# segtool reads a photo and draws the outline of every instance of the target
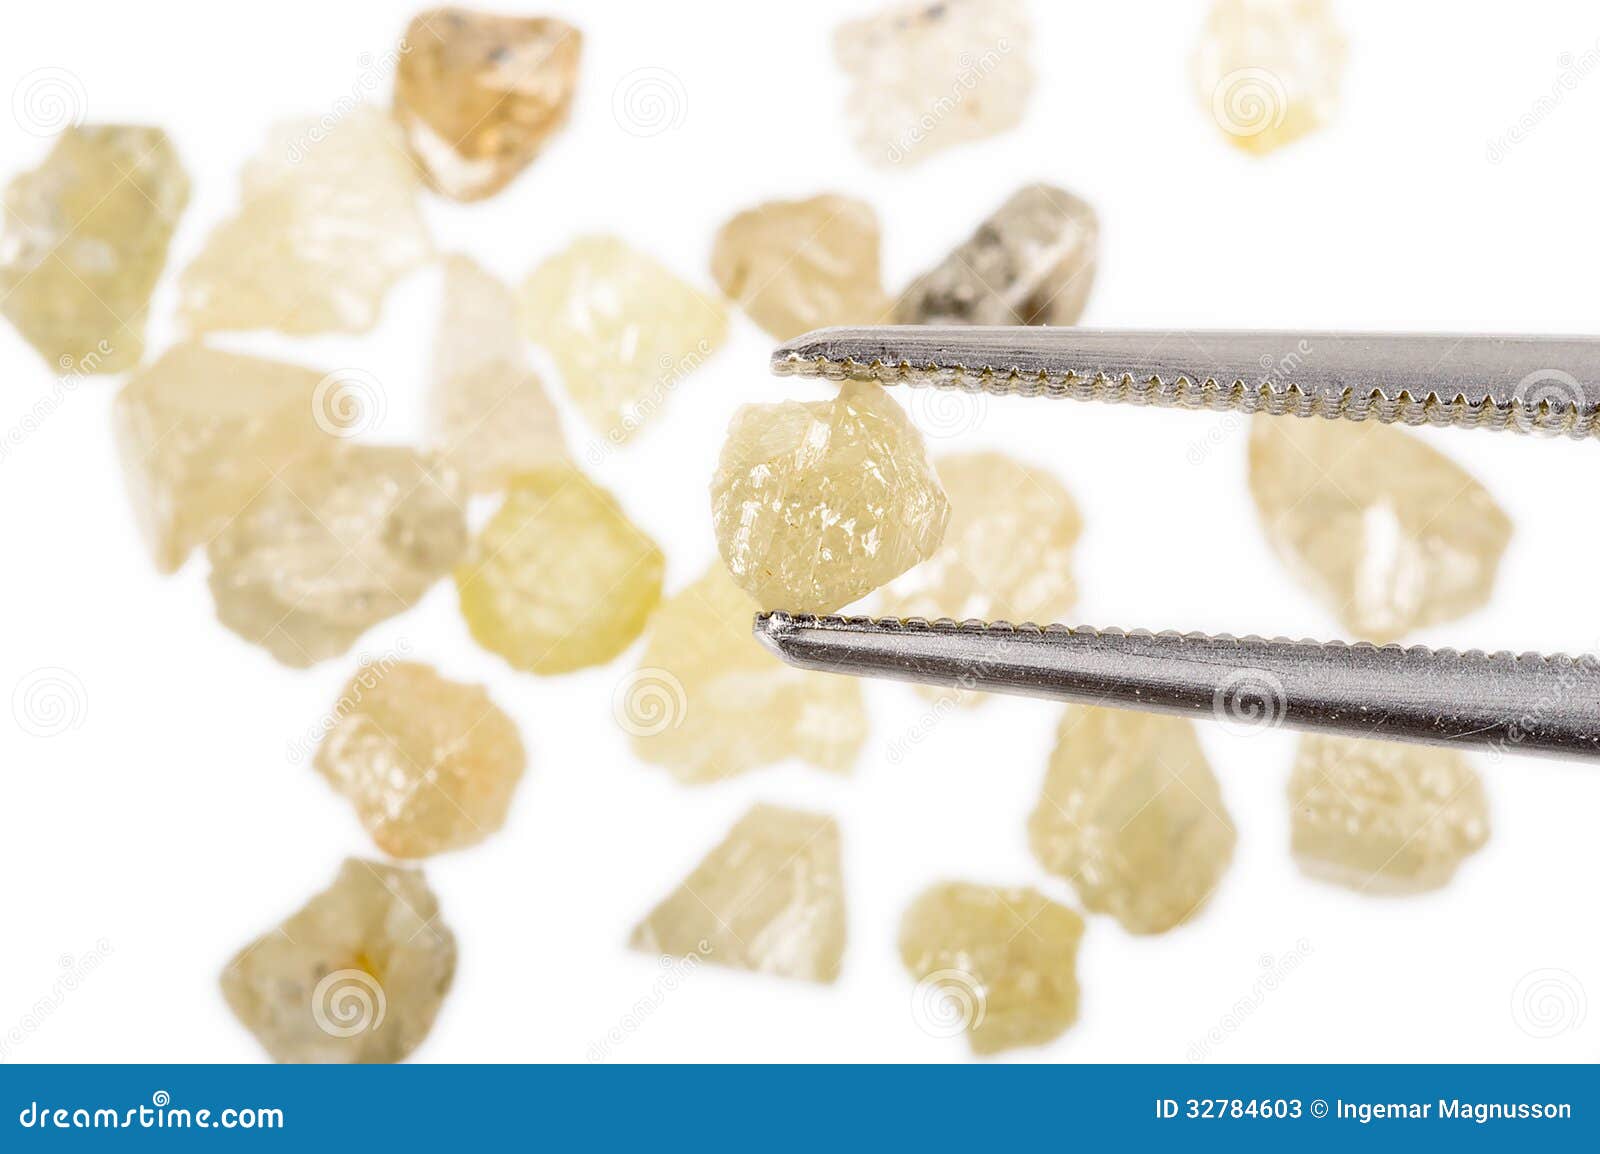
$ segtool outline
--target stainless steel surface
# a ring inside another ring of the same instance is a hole
[[[865,379],[976,391],[1201,408],[1562,433],[1578,438],[1596,435],[1600,396],[1600,338],[1526,336],[1230,331],[1131,331],[1016,326],[992,327],[883,326],[816,330],[782,345],[773,353],[772,368],[777,374]]]
[[[1303,641],[990,623],[806,616],[774,612],[755,617],[755,636],[785,662],[806,668],[1203,717],[1242,729],[1273,725],[1345,735],[1600,760],[1600,662],[1592,657],[1521,655]]]

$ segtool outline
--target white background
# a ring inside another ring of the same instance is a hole
[[[1486,22],[1455,6],[1339,2],[1351,54],[1336,124],[1262,161],[1232,149],[1194,97],[1187,64],[1204,16],[1199,4],[1033,4],[1036,92],[1020,129],[899,171],[869,167],[852,148],[830,31],[869,4],[819,0],[806,4],[548,4],[585,31],[580,94],[571,126],[509,191],[481,205],[426,204],[439,247],[470,253],[512,282],[581,231],[616,231],[707,289],[710,239],[722,219],[760,199],[839,191],[866,197],[881,214],[889,289],[936,261],[1020,183],[1045,178],[1089,198],[1104,226],[1100,269],[1085,324],[1594,332],[1600,247],[1594,202],[1600,74],[1587,74],[1496,164],[1488,145],[1556,86],[1564,55],[1594,50],[1600,27],[1593,5],[1528,3]],[[356,656],[294,672],[214,622],[201,558],[167,579],[148,563],[123,494],[108,419],[117,380],[92,379],[0,461],[0,523],[5,527],[0,694],[44,667],[67,669],[84,687],[75,729],[39,739],[0,712],[0,1034],[31,1021],[7,1060],[259,1060],[262,1051],[222,1004],[216,977],[231,953],[329,883],[343,855],[373,852],[347,805],[285,748],[328,709]],[[532,761],[506,829],[479,847],[426,865],[461,949],[457,981],[418,1060],[581,1060],[657,982],[657,960],[625,950],[628,929],[758,799],[828,809],[843,825],[851,937],[841,981],[827,989],[703,967],[612,1051],[616,1060],[825,1059],[964,1060],[966,1044],[920,1032],[894,944],[900,911],[920,888],[945,877],[1037,886],[1075,905],[1031,860],[1024,834],[1058,712],[1051,704],[1006,699],[949,719],[899,765],[886,752],[928,708],[907,687],[869,685],[874,727],[855,775],[843,779],[791,765],[692,790],[632,758],[611,714],[611,690],[635,658],[556,680],[515,673],[468,640],[446,582],[414,610],[371,631],[356,651],[380,655],[402,644],[450,676],[484,683],[522,726]],[[1179,1061],[1251,991],[1262,962],[1309,945],[1304,962],[1213,1050],[1216,1060],[1594,1060],[1600,1053],[1600,1012],[1549,1039],[1529,1035],[1513,995],[1530,971],[1564,970],[1568,998],[1599,992],[1600,771],[1575,764],[1480,760],[1492,806],[1493,838],[1445,891],[1409,900],[1365,897],[1301,877],[1287,855],[1290,734],[1235,738],[1207,726],[1201,733],[1240,833],[1233,869],[1200,919],[1175,933],[1140,940],[1096,916],[1081,951],[1082,1020],[1057,1042],[1014,1059]],[[1334,636],[1338,626],[1290,580],[1263,543],[1245,487],[1243,422],[1218,415],[995,400],[960,447],[1002,444],[1057,471],[1083,507],[1080,620],[1093,624]],[[325,113],[400,35],[412,9],[381,2],[164,5],[75,2],[19,7],[0,41],[0,88],[48,65],[80,79],[90,120],[152,122],[171,132],[194,181],[169,268],[181,268],[238,199],[238,172],[276,118]],[[1416,640],[1470,646],[1586,650],[1600,635],[1593,582],[1595,445],[1450,430],[1419,433],[1481,477],[1518,525],[1491,607]],[[670,589],[693,579],[714,556],[705,489],[729,413],[743,401],[823,394],[819,386],[767,377],[768,338],[738,315],[727,343],[634,443],[593,470],[667,550]],[[393,292],[378,330],[354,339],[230,341],[323,368],[362,367],[385,384],[384,440],[415,439],[438,281],[427,270]],[[618,126],[612,92],[636,68],[667,69],[681,86],[680,123],[647,139]],[[0,425],[10,427],[53,386],[53,369],[0,326]],[[62,970],[105,942],[105,962],[40,1020],[30,1016]],[[34,166],[49,146],[0,115],[4,175]],[[151,353],[173,340],[171,276],[152,305]],[[581,455],[591,435],[562,400],[569,438]]]

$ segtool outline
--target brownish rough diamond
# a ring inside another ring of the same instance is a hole
[[[515,178],[535,157],[548,138],[566,122],[576,85],[582,38],[579,30],[557,19],[501,16],[452,7],[428,10],[415,17],[407,29],[396,72],[394,110],[409,147],[430,186],[455,200],[472,201],[493,195]]]
[[[146,305],[166,263],[170,238],[189,198],[189,180],[166,134],[158,128],[126,126],[71,127],[64,130],[39,168],[15,177],[4,194],[4,227],[0,234],[0,310],[54,368],[88,374],[118,372],[135,366],[143,356]]]
[[[241,950],[223,972],[220,987],[231,1010],[276,1061],[299,1063],[388,1063],[402,1060],[424,1040],[453,981],[457,955],[454,936],[440,919],[438,903],[419,871],[351,858],[344,863],[334,883],[282,923]]]
[[[769,805],[755,805],[679,887],[635,928],[630,944],[636,949],[661,955],[693,956],[716,964],[825,983],[837,979],[846,935],[846,925],[838,830],[833,818]]]
[[[429,666],[410,662],[385,661],[364,666],[345,688],[333,710],[334,723],[316,752],[315,767],[338,791],[348,797],[379,848],[394,858],[414,858],[476,844],[502,825],[515,788],[525,769],[526,756],[517,728],[481,687],[446,680]]]
[[[1077,914],[1031,888],[1000,888],[968,883],[945,883],[928,888],[907,910],[901,922],[899,949],[905,966],[918,980],[912,1003],[913,1018],[924,1031],[941,1038],[965,1031],[974,1053],[991,1054],[1011,1048],[1037,1045],[1053,1040],[1076,1020],[1080,993],[1074,964],[1085,924]]]

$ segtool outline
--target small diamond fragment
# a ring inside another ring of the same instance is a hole
[[[1042,183],[1023,187],[981,224],[977,231],[940,264],[911,284],[895,308],[898,324],[1072,325],[1080,318],[1092,287],[1097,257],[1099,225],[1093,207],[1069,192]]]
[[[940,1038],[965,1031],[974,1053],[991,1054],[1017,1047],[1039,1045],[1054,1039],[1076,1020],[1080,993],[1074,966],[1085,923],[1076,913],[1031,888],[1001,888],[969,883],[944,883],[926,889],[906,911],[901,922],[899,948],[904,965],[918,980],[911,1011],[919,1027]]]
[[[53,367],[85,374],[118,372],[135,366],[143,356],[146,305],[166,263],[170,238],[189,198],[189,180],[170,141],[161,129],[129,126],[71,127],[62,132],[40,167],[14,178],[4,193],[4,227],[0,234],[0,310]]]
[[[1288,791],[1292,807],[1292,853],[1305,872],[1365,892],[1385,894],[1413,893],[1438,888],[1449,882],[1461,860],[1485,845],[1489,831],[1487,801],[1478,775],[1459,752],[1448,749],[1312,735],[1301,740]]]
[[[557,19],[499,16],[453,7],[420,12],[408,26],[395,77],[394,112],[426,181],[437,191],[463,202],[485,198],[501,190],[531,162],[547,140],[567,119],[576,85],[582,40],[579,30]]]
[[[759,803],[750,809],[683,883],[633,930],[632,948],[655,954],[698,957],[716,964],[825,983],[836,980],[845,943],[846,925],[838,830],[833,818]]]
[[[433,459],[406,448],[338,442],[335,452],[307,456],[275,477],[209,544],[210,584],[220,622],[247,640],[263,646],[283,664],[300,667],[343,653],[372,625],[407,609],[456,563],[467,542],[456,476]]]
[[[656,544],[626,517],[614,498],[573,468],[549,468],[515,476],[501,507],[483,529],[455,574],[462,614],[477,641],[519,669],[548,675],[611,661],[638,637],[661,595],[665,559]]]
[[[561,370],[564,386],[595,431],[614,444],[622,444],[724,340],[728,316],[722,302],[682,281],[665,268],[616,237],[592,236],[581,238],[535,270],[520,289],[523,332],[551,353]]]
[[[335,721],[316,752],[315,767],[340,792],[350,799],[378,847],[391,857],[414,858],[475,844],[500,828],[527,760],[517,727],[480,686],[448,681],[426,664],[386,661],[364,665],[343,691],[332,712]]]
[[[717,562],[698,580],[664,602],[652,618],[650,634],[637,671],[623,682],[614,701],[618,723],[633,736],[632,746],[642,760],[667,767],[681,781],[698,783],[719,779],[794,756],[827,770],[842,772],[852,767],[866,736],[866,718],[860,685],[852,678],[796,669],[770,655],[752,636],[751,624],[757,605],[735,585],[722,564]]]
[[[1249,485],[1270,544],[1293,573],[1355,636],[1376,642],[1389,642],[1419,628],[1455,619],[1486,605],[1512,529],[1511,521],[1486,490],[1463,469],[1407,431],[1375,423],[1260,416],[1253,423],[1249,448]]]
[[[1028,823],[1032,850],[1044,867],[1071,880],[1088,910],[1112,914],[1131,933],[1159,933],[1187,921],[1206,902],[1230,862],[1236,837],[1214,776],[1187,719],[1096,707],[1070,706],[1062,718],[1040,801]]]
[[[919,434],[898,404],[877,384],[851,381],[830,401],[747,405],[735,412],[711,488],[713,519],[719,550],[736,583],[766,608],[825,614],[856,600],[934,554],[945,531],[950,508]]]
[[[867,203],[839,195],[822,195],[805,200],[768,202],[734,216],[718,231],[711,259],[713,277],[726,296],[737,301],[754,321],[775,339],[786,340],[819,327],[880,324],[891,310],[881,285],[879,228],[875,212]]]
[[[402,1060],[424,1040],[453,981],[457,955],[455,937],[440,919],[438,902],[419,871],[354,858],[346,860],[333,884],[282,923],[241,950],[222,973],[221,988],[229,1007],[276,1061],[288,1063],[390,1063]]]

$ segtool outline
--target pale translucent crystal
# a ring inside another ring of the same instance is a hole
[[[925,0],[887,8],[868,18],[843,24],[835,33],[835,55],[852,82],[848,103],[856,122],[856,142],[864,158],[884,166],[916,162],[946,147],[1002,133],[1021,122],[1033,87],[1033,73],[1027,58],[1029,26],[1022,0]]]
[[[1512,522],[1486,490],[1463,469],[1407,431],[1381,424],[1262,416],[1254,421],[1249,446],[1250,488],[1270,544],[1294,574],[1358,638],[1385,643],[1421,627],[1456,619],[1483,606],[1491,595],[1498,565],[1511,535]]]
[[[466,256],[451,256],[444,261],[443,309],[434,344],[429,409],[430,442],[459,474],[469,492],[489,492],[503,488],[516,473],[566,461],[567,455],[559,418],[538,376],[531,370],[517,325],[515,299],[506,287]]]
[[[475,844],[500,828],[527,760],[517,727],[480,686],[448,681],[427,665],[387,660],[366,664],[347,685],[330,713],[332,724],[316,753],[315,768],[341,793],[348,797],[379,848],[392,857],[414,858]]]
[[[205,544],[246,506],[275,476],[305,455],[326,452],[333,443],[328,429],[316,419],[319,372],[298,366],[231,354],[187,343],[177,345],[128,381],[118,395],[113,409],[118,449],[135,513],[158,568],[166,573],[178,568],[194,547]],[[359,417],[360,396],[352,396],[346,414]]]
[[[111,373],[131,368],[143,358],[146,305],[166,263],[170,238],[189,197],[189,180],[166,134],[158,128],[126,126],[70,127],[64,130],[40,166],[13,179],[4,193],[4,221],[0,236],[0,311],[53,367],[78,373]]]
[[[1302,737],[1288,789],[1292,810],[1292,851],[1304,871],[1366,893],[1415,893],[1447,884],[1462,860],[1486,844],[1489,832],[1488,804],[1479,777],[1459,752],[1440,748],[1320,736]]]
[[[221,975],[222,992],[231,1010],[276,1061],[300,1063],[386,1063],[404,1060],[425,1038],[453,981],[457,956],[455,937],[441,919],[438,902],[419,871],[354,858],[346,860],[332,886],[313,897],[303,908],[238,952]]]
[[[934,554],[944,533],[950,509],[919,434],[898,404],[877,384],[849,381],[834,400],[746,406],[735,412],[711,488],[713,520],[719,549],[736,583],[765,607],[824,614],[854,601]]]
[[[739,304],[754,321],[775,338],[783,341],[816,328],[835,325],[882,323],[892,308],[881,287],[879,226],[875,212],[867,203],[839,195],[823,195],[804,200],[767,202],[733,217],[717,232],[711,261],[712,275],[724,293]]]
[[[1335,22],[1327,0],[1215,0],[1193,65],[1200,104],[1235,146],[1262,155],[1313,131],[1331,119],[1337,106],[1347,44]]]
[[[306,666],[344,652],[371,626],[410,607],[455,564],[467,544],[458,479],[435,459],[406,448],[339,442],[336,452],[308,456],[278,475],[209,543],[210,586],[221,623],[290,666]]]
[[[566,122],[576,85],[582,38],[579,30],[557,19],[500,16],[453,7],[422,11],[408,26],[395,72],[394,113],[404,131],[407,144],[431,188],[460,201],[489,197],[504,187],[532,161],[547,139]]]
[[[1210,896],[1230,862],[1236,836],[1216,781],[1188,719],[1075,705],[1063,715],[1040,800],[1028,823],[1032,850],[1046,868],[1071,880],[1088,910],[1112,914],[1132,933],[1157,933],[1173,928],[1196,914]]]
[[[628,519],[613,497],[573,468],[550,468],[514,477],[503,504],[480,533],[456,573],[461,610],[474,638],[517,668],[548,675],[610,661],[637,638],[660,599],[665,559],[656,544]]]
[[[970,883],[943,883],[926,889],[906,911],[901,921],[899,947],[904,966],[918,979],[911,1010],[918,1025],[936,1037],[965,1032],[973,1052],[985,1054],[1052,1041],[1076,1020],[1079,996],[1075,959],[1085,924],[1077,914],[1031,888],[1002,888]]]
[[[1067,191],[1044,184],[1032,184],[1016,192],[938,266],[914,281],[895,306],[897,323],[1005,325],[1022,324],[1071,325],[1079,319],[1091,291],[1096,267],[1099,226],[1093,207]]]
[[[584,236],[537,268],[522,286],[520,300],[523,330],[529,338],[548,349],[561,370],[564,387],[596,432],[613,444],[620,444],[661,407],[691,373],[720,345],[726,333],[727,313],[721,301],[684,282],[655,261],[614,236]]]
[[[819,982],[833,982],[837,977],[847,934],[838,829],[831,817],[767,805],[753,806],[680,886],[635,928],[630,943],[635,949],[661,955],[694,956],[711,963]]]
[[[329,127],[317,120],[281,124],[271,132],[267,145],[244,169],[238,213],[215,229],[180,279],[180,314],[190,331],[273,329],[292,334],[370,330],[377,320],[384,296],[395,282],[430,256],[431,248],[417,204],[418,178],[393,122],[381,113],[361,106]]]
[[[617,722],[632,735],[634,751],[645,761],[667,767],[680,781],[701,782],[718,779],[795,756],[826,770],[845,771],[854,763],[866,736],[867,723],[860,685],[856,679],[795,669],[771,655],[751,636],[756,603],[734,584],[722,563],[716,563],[698,580],[665,601],[655,613],[639,669],[622,683],[614,700]]]

